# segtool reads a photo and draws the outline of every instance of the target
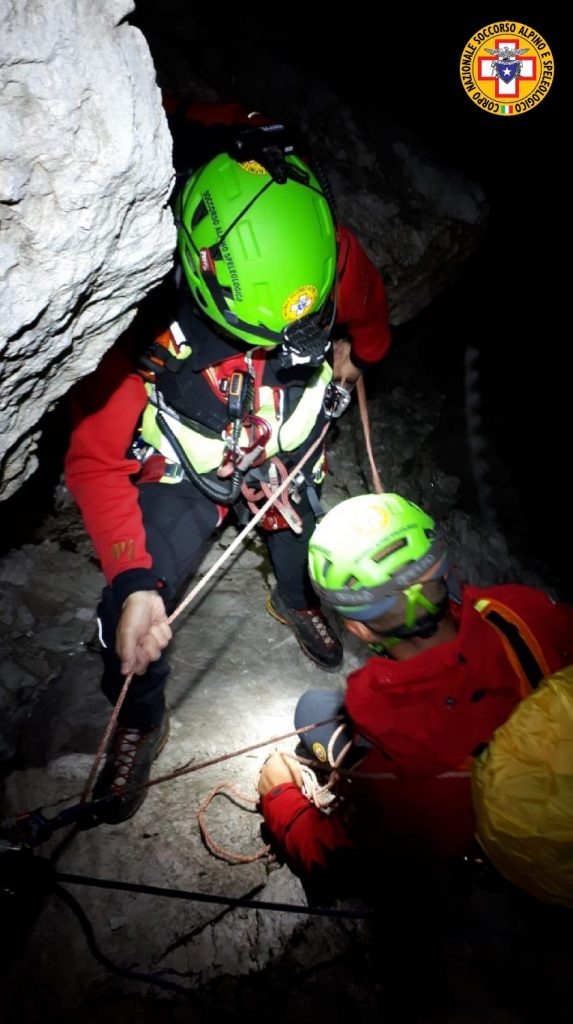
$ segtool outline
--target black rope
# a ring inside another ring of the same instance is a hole
[[[320,907],[254,900],[238,897],[227,897],[218,895],[117,881],[67,873],[56,873],[56,881],[93,887],[152,895],[197,902],[212,903],[233,907],[243,907],[251,909],[303,914],[315,916],[363,920],[371,919],[374,915],[372,910],[355,911],[336,908]]]
[[[89,950],[97,961],[109,971],[124,978],[132,980],[151,984],[166,990],[180,993],[189,996],[194,994],[193,990],[172,982],[167,981],[156,975],[121,967],[116,964],[101,951],[97,943],[92,925],[84,910],[75,898],[58,884],[53,891],[72,911],[78,920],[83,931]]]
[[[204,495],[215,503],[227,506],[234,505],[240,495],[242,480],[242,473],[235,466],[229,485],[215,483],[205,478],[205,476],[196,471],[183,446],[169,425],[162,412],[159,408],[156,417],[157,425],[170,444],[187,476]],[[237,445],[240,426],[233,425],[233,444]]]
[[[361,913],[352,911],[332,910],[328,908],[299,906],[238,898],[230,899],[198,893],[116,882],[108,880],[102,880],[62,873],[56,876],[57,881],[107,888],[209,902],[222,903],[228,906],[241,906],[256,909],[268,909],[325,916],[365,919],[373,916],[371,912]],[[66,904],[76,917],[83,931],[89,950],[95,959],[110,972],[126,979],[148,984],[189,997],[197,995],[195,990],[164,979],[159,972],[152,974],[117,965],[98,946],[93,927],[87,915],[75,897],[60,885],[54,885],[53,893]]]

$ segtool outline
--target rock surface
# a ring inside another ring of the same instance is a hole
[[[40,417],[78,380],[95,367],[104,353],[129,324],[141,299],[169,270],[175,241],[173,220],[167,204],[173,181],[171,143],[148,46],[140,31],[123,20],[134,8],[132,0],[16,0],[0,0],[0,77],[1,87],[0,156],[0,211],[2,219],[2,244],[0,248],[0,363],[3,397],[0,419],[0,475],[2,498],[11,495],[35,469]]]

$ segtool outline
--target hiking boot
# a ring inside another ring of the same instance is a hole
[[[341,666],[343,655],[343,647],[328,623],[320,607],[302,610],[293,609],[287,606],[275,587],[268,596],[266,602],[266,609],[275,619],[291,628],[300,646],[306,655],[324,670],[334,672]]]
[[[94,800],[104,797],[115,797],[97,806],[97,817],[99,821],[116,824],[126,820],[135,814],[147,796],[148,789],[137,789],[148,781],[152,763],[166,744],[169,734],[169,719],[165,713],[162,723],[150,730],[144,731],[132,728],[118,726],[115,731],[105,764],[98,777],[93,793]]]

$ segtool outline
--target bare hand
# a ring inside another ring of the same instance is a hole
[[[131,674],[143,675],[150,662],[158,660],[171,639],[172,633],[168,621],[164,603],[159,594],[153,591],[139,591],[130,594],[124,602],[116,633],[116,651],[121,661],[121,672],[125,675]]]
[[[262,797],[276,786],[286,783],[294,783],[302,789],[302,778],[298,761],[294,757],[278,752],[273,752],[261,769],[258,785],[258,792]]]
[[[334,341],[334,354],[333,377],[334,381],[340,384],[350,391],[362,375],[362,371],[353,364],[350,356],[351,350],[351,346],[349,342],[344,340]]]

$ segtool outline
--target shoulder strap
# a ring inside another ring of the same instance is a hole
[[[140,359],[139,372],[145,381],[153,381],[166,370],[176,373],[180,371],[191,351],[180,325],[175,320],[169,328],[157,335]]]
[[[500,636],[506,655],[520,682],[521,697],[525,697],[538,687],[541,680],[550,674],[550,670],[541,647],[526,623],[514,610],[494,599],[480,599],[473,606],[482,617]]]

